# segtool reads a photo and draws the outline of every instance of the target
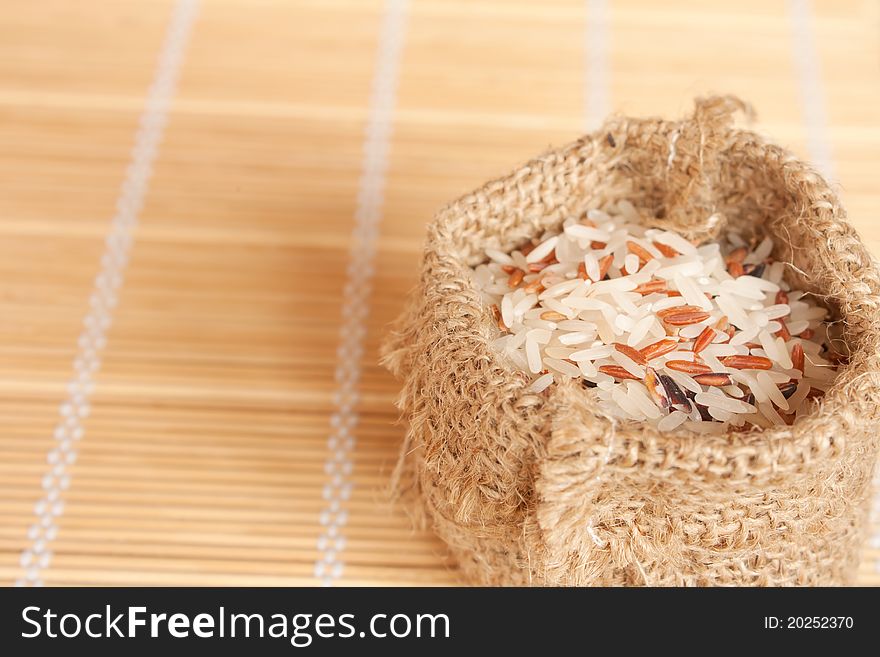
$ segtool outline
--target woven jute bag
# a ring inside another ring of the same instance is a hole
[[[448,544],[465,578],[486,585],[838,585],[853,581],[866,521],[869,488],[880,436],[880,277],[874,262],[845,216],[837,196],[814,170],[787,151],[733,125],[734,111],[747,108],[734,97],[716,97],[697,101],[695,112],[683,122],[612,117],[599,131],[543,156],[449,205],[430,223],[418,288],[385,345],[383,361],[404,383],[399,402],[408,429],[395,477],[396,488]],[[542,394],[526,394],[527,378],[499,360],[489,346],[498,330],[470,281],[467,269],[483,260],[486,247],[507,251],[574,216],[622,197],[633,202],[645,222],[679,231],[690,239],[711,240],[727,225],[748,236],[770,234],[776,241],[774,258],[790,263],[786,277],[796,287],[810,291],[842,323],[849,363],[816,409],[789,426],[720,435],[700,435],[683,429],[663,434],[648,426],[616,421],[600,412],[592,391],[572,382],[552,386]]]

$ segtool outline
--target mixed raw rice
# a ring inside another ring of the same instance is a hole
[[[537,394],[563,378],[580,379],[588,388],[595,388],[603,411],[619,418],[647,422],[664,431],[682,425],[699,431],[722,432],[731,429],[790,424],[829,388],[844,357],[826,309],[811,302],[810,295],[791,289],[783,278],[786,264],[771,261],[772,241],[749,242],[733,231],[722,241],[697,246],[673,232],[644,228],[632,204],[623,201],[564,222],[562,233],[548,233],[509,254],[487,248],[488,262],[473,269],[473,281],[493,314],[501,334],[491,344],[500,355],[532,378],[528,391]]]

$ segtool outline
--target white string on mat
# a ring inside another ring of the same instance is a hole
[[[184,51],[198,9],[198,0],[179,0],[175,6],[163,43],[155,74],[137,130],[131,158],[119,196],[89,303],[90,308],[84,320],[73,365],[73,377],[68,385],[68,395],[59,408],[60,418],[54,432],[56,444],[47,455],[48,469],[41,482],[44,493],[34,507],[35,521],[26,532],[29,543],[19,557],[24,575],[16,581],[16,586],[42,586],[43,572],[50,566],[52,555],[50,545],[57,537],[60,519],[64,511],[64,496],[71,483],[71,468],[77,459],[78,443],[84,436],[84,422],[90,411],[89,402],[112,320],[113,310],[117,304],[139,214],[142,207],[180,69]]]
[[[814,18],[811,0],[788,0],[788,9],[791,22],[795,64],[797,69],[803,117],[807,128],[807,144],[810,157],[822,174],[831,181],[835,178],[835,172],[831,143],[828,133],[828,123],[826,101],[816,37],[813,27]],[[874,481],[874,494],[872,504],[871,521],[872,525],[880,524],[880,469],[878,469]],[[873,548],[880,549],[880,527],[869,538],[868,544]],[[875,571],[880,573],[880,556],[874,562]]]
[[[375,244],[382,216],[383,199],[405,26],[406,0],[387,0],[384,9],[366,127],[354,229],[352,233],[346,284],[343,292],[342,311],[335,375],[336,386],[325,470],[327,479],[322,492],[326,504],[318,518],[322,529],[316,545],[321,556],[315,561],[314,574],[324,586],[330,586],[343,575],[344,563],[341,554],[345,547],[344,527],[349,517],[345,505],[352,491],[353,454],[357,421],[358,386],[361,373],[360,369],[374,268]]]
[[[610,31],[608,23],[608,0],[586,0],[585,5],[586,15],[585,44],[585,92],[586,104],[585,119],[587,131],[594,130],[604,121],[610,110],[610,69],[608,61],[609,37]]]
[[[835,175],[830,138],[828,134],[828,126],[826,104],[826,96],[822,79],[820,60],[813,24],[812,3],[808,0],[788,0],[788,7],[792,30],[792,41],[803,115],[807,130],[807,144],[810,157],[822,174],[831,181]]]

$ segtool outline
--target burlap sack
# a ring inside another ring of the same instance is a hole
[[[681,122],[617,117],[575,143],[550,152],[444,208],[429,226],[419,287],[385,347],[384,363],[405,382],[399,404],[409,428],[397,472],[397,490],[418,500],[425,518],[448,544],[469,582],[492,585],[836,585],[852,581],[866,519],[868,488],[878,449],[880,380],[880,281],[875,264],[848,221],[835,193],[810,166],[753,133],[732,127],[732,113],[743,104],[730,97],[698,101],[694,115]],[[712,238],[727,222],[748,234],[769,232],[778,242],[774,256],[791,264],[789,281],[815,293],[844,325],[850,361],[817,410],[788,427],[719,436],[698,435],[684,430],[663,434],[649,427],[619,423],[599,412],[592,391],[573,384],[554,386],[539,395],[525,394],[526,377],[499,362],[488,344],[498,332],[467,276],[467,268],[483,260],[486,246],[508,251],[564,219],[616,198],[628,198],[652,224],[674,228],[689,237]]]

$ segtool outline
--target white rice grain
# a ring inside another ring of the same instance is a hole
[[[769,420],[771,424],[780,425],[785,425],[786,423],[776,410],[771,403],[767,402],[758,402],[758,408],[762,415]]]
[[[546,240],[534,248],[526,257],[527,263],[535,263],[541,261],[546,257],[554,250],[559,239],[557,235]]]
[[[775,384],[787,383],[791,377],[787,374],[783,372],[779,372],[774,370],[763,371],[764,373]]]
[[[664,231],[653,237],[656,241],[671,247],[683,255],[695,255],[697,252],[697,248],[682,237],[674,233],[668,231]]]
[[[511,256],[498,250],[492,249],[486,249],[485,252],[488,257],[495,262],[504,265],[514,265],[515,263]]]
[[[776,337],[774,341],[776,349],[777,357],[775,360],[783,369],[791,369],[793,365],[788,348],[785,341],[782,337]]]
[[[681,297],[667,297],[657,301],[652,304],[651,309],[655,313],[661,310],[687,305],[685,299]]]
[[[790,314],[790,306],[787,304],[775,304],[770,306],[765,307],[763,311],[769,319],[776,319],[784,317]]]
[[[755,377],[741,370],[731,370],[729,374],[732,380],[746,385],[754,396],[757,403],[758,402],[766,401],[769,399],[762,386],[757,381]]]
[[[633,401],[642,413],[649,419],[659,419],[662,415],[660,410],[648,395],[647,390],[642,383],[627,380],[626,385],[628,398]]]
[[[759,372],[756,376],[756,380],[766,394],[770,401],[783,410],[789,410],[789,403],[779,389],[777,385],[766,372]]]
[[[757,410],[752,405],[740,400],[731,398],[725,395],[721,395],[701,392],[696,394],[694,400],[696,403],[704,405],[708,407],[716,407],[734,413],[753,413]]]
[[[594,332],[598,329],[596,323],[575,319],[571,320],[564,320],[557,323],[558,329],[565,331],[577,331]]]
[[[688,419],[688,415],[679,410],[675,410],[668,415],[662,418],[657,424],[657,429],[661,431],[670,431],[676,428]]]
[[[537,374],[542,371],[543,367],[540,351],[538,344],[534,339],[527,338],[525,344],[525,349],[529,370],[532,374]]]
[[[640,410],[636,403],[631,399],[621,386],[616,386],[613,392],[612,397],[619,407],[635,419],[644,419],[645,415]]]
[[[728,344],[711,344],[705,348],[702,353],[705,355],[710,355],[717,358],[719,357],[730,356],[739,353],[735,347]]]
[[[712,368],[712,371],[718,373],[726,373],[730,371],[730,369],[724,365],[713,355],[704,351],[701,355],[706,365]]]
[[[744,262],[748,264],[757,264],[762,262],[770,256],[773,248],[773,240],[769,237],[765,237],[755,250],[748,254],[745,259]]]
[[[664,358],[666,361],[681,360],[692,362],[694,361],[695,355],[693,351],[674,351],[665,355]]]
[[[651,315],[647,315],[634,324],[627,341],[627,346],[634,347],[644,340],[648,332],[656,320],[655,316]]]
[[[578,378],[582,375],[580,369],[576,366],[563,360],[547,357],[543,361],[547,368],[553,370],[571,378]]]
[[[570,359],[574,361],[579,361],[596,360],[608,357],[617,350],[611,345],[604,345],[598,347],[577,351],[571,354]]]
[[[589,360],[578,361],[577,365],[582,373],[582,374],[586,379],[590,379],[593,377],[597,377],[599,373],[597,368],[594,362]],[[612,381],[611,377],[607,377]],[[603,374],[602,376],[607,376]]]
[[[536,319],[524,319],[522,323],[526,326],[532,328],[539,328],[547,330],[553,332],[557,327],[554,322],[544,320]]]
[[[571,279],[573,280],[564,281],[547,288],[538,296],[541,301],[549,298],[554,298],[571,292],[583,282],[579,279]]]
[[[533,307],[538,302],[537,295],[533,294],[528,294],[514,306],[513,310],[514,316],[522,316],[525,312]]]
[[[810,307],[802,309],[792,309],[791,314],[792,319],[801,321],[820,320],[825,318],[827,314],[827,309],[820,307]]]
[[[548,346],[544,348],[544,353],[547,357],[557,359],[568,359],[575,349],[569,347],[555,346]]]
[[[724,386],[721,390],[725,393],[731,397],[738,399],[742,399],[745,395],[744,391],[740,387],[733,385],[728,386]]]
[[[570,296],[561,300],[563,304],[571,308],[578,310],[588,310],[609,311],[613,312],[614,308],[608,303],[599,299]]]
[[[644,379],[646,373],[644,368],[636,363],[629,357],[614,349],[610,355],[613,360],[631,374],[641,379]]]
[[[679,336],[691,340],[696,338],[703,332],[707,325],[706,321],[701,323],[689,325],[682,328],[679,332]]]
[[[742,331],[746,331],[755,327],[754,323],[749,319],[738,302],[732,296],[722,293],[715,298],[715,301],[721,311],[727,316],[730,323],[733,324]]]
[[[729,342],[729,344],[734,346],[743,345],[754,340],[757,336],[760,329],[755,324],[751,328],[745,329],[735,334],[733,338]]]
[[[799,321],[793,321],[788,323],[788,327],[789,331],[793,336],[798,335],[804,331],[809,327],[810,322],[807,320],[801,320]]]
[[[809,382],[805,381],[800,381],[795,391],[788,400],[790,410],[795,411],[799,410],[810,391],[811,386]]]
[[[689,256],[672,259],[671,263],[658,269],[654,274],[659,278],[666,280],[671,280],[678,274],[685,276],[697,276],[701,274],[703,270],[703,262],[698,258]]]
[[[534,394],[542,392],[552,384],[554,379],[552,373],[547,373],[537,378],[526,388],[525,392]]]
[[[698,383],[689,375],[685,373],[665,368],[663,373],[667,375],[681,387],[695,393],[699,393],[703,390],[702,386]]]
[[[773,361],[779,361],[781,356],[777,345],[774,339],[766,330],[761,330],[758,335],[758,339],[766,355],[766,357]]]
[[[553,333],[549,330],[541,328],[536,328],[534,329],[530,329],[527,335],[527,341],[530,340],[538,344],[548,344]]]
[[[624,260],[624,269],[628,275],[634,274],[638,271],[639,267],[639,257],[633,254],[628,254]]]
[[[573,320],[577,312],[570,307],[553,298],[548,298],[543,301],[543,306],[540,311],[543,312],[547,309],[560,313],[566,316],[568,320]]]
[[[564,229],[565,234],[577,240],[598,241],[607,242],[610,238],[610,234],[604,231],[580,224],[573,224]]]
[[[707,409],[711,417],[720,422],[724,422],[730,420],[733,414],[732,412],[726,411],[717,406],[708,406]]]
[[[501,306],[502,321],[508,328],[512,327],[514,323],[514,317],[512,297],[506,294],[502,299]]]
[[[740,276],[739,278],[728,281],[723,281],[720,285],[721,291],[725,294],[738,296],[747,299],[751,299],[759,301],[763,300],[765,294],[756,284],[757,279],[750,276]]]
[[[785,263],[781,261],[775,261],[770,267],[768,271],[768,279],[773,282],[777,284],[781,283],[785,268]]]
[[[680,274],[676,274],[673,278],[675,285],[689,305],[700,307],[704,310],[711,311],[714,307],[711,301],[705,295],[694,280],[686,277]]]
[[[592,340],[595,336],[595,332],[574,332],[572,333],[565,334],[559,337],[559,342],[564,345],[580,345]]]

